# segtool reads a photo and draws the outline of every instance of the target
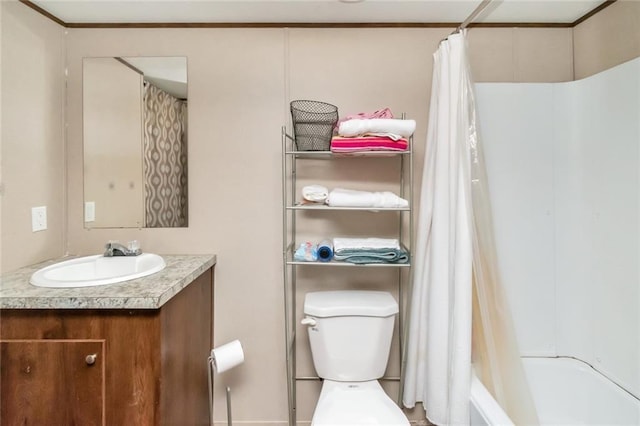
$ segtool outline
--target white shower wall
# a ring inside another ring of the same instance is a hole
[[[555,338],[555,325],[554,228],[553,111],[549,106],[554,87],[550,84],[500,84],[489,83],[476,86],[481,139],[484,143],[500,269],[506,287],[522,352],[531,355],[552,356],[556,355]]]
[[[640,175],[640,58],[583,80],[567,83],[541,84],[484,83],[476,85],[478,110],[488,172],[500,269],[513,315],[521,352],[524,356],[570,356],[583,360],[635,395],[640,397],[640,278],[639,267]]]

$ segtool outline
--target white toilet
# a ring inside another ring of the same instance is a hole
[[[377,291],[324,291],[306,293],[303,324],[307,325],[313,361],[318,376],[324,379],[321,393],[312,418],[312,426],[342,426],[371,425],[402,426],[409,425],[409,421],[400,409],[384,391],[378,381],[384,374],[388,360],[395,317],[398,312],[398,304],[390,293]]]

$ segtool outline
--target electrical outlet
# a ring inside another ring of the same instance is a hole
[[[46,206],[39,207],[32,207],[32,232],[42,231],[47,229],[47,217]]]
[[[87,201],[89,202],[85,202],[85,207],[84,211],[85,219],[84,217],[85,222],[94,222],[95,220],[95,202],[91,201]]]

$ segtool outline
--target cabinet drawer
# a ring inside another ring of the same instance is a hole
[[[3,425],[51,424],[62,425],[103,425],[104,375],[104,342],[99,340],[1,340],[0,345],[0,388],[2,388],[0,414]]]

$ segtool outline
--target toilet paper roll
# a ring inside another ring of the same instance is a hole
[[[211,356],[216,373],[221,373],[233,368],[243,363],[244,361],[244,355],[242,346],[239,340],[235,340],[213,349],[211,352]]]
[[[324,240],[318,244],[317,252],[319,261],[326,262],[332,260],[334,254],[333,247],[331,240],[326,239],[328,240]]]

